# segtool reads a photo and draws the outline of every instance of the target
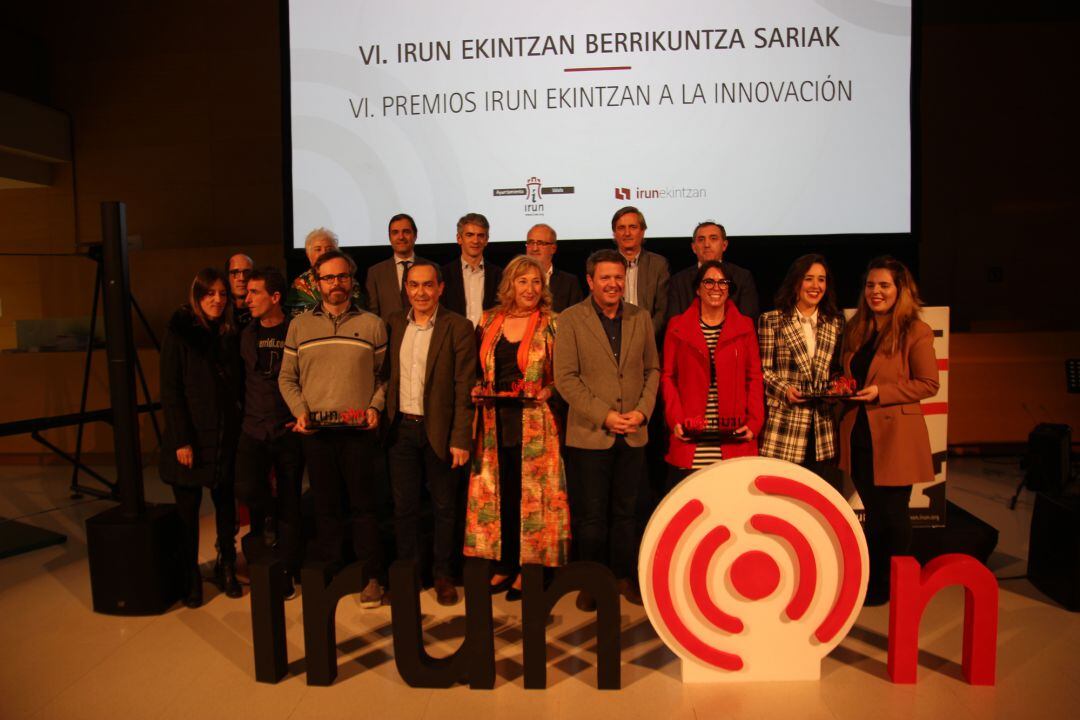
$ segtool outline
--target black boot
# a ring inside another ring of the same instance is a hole
[[[203,602],[203,598],[202,575],[197,564],[187,573],[187,593],[184,599],[185,606],[192,608],[197,608],[201,606]]]
[[[222,576],[222,589],[225,595],[230,598],[238,598],[242,597],[242,590],[236,575],[235,560],[230,560],[221,562]]]

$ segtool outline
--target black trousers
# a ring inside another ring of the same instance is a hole
[[[639,494],[645,482],[643,474],[647,472],[645,447],[630,447],[620,435],[610,449],[594,450],[566,447],[566,464],[568,476],[568,498],[570,506],[572,528],[578,559],[598,562],[608,565],[619,579],[636,579],[637,547],[635,512]]]
[[[183,566],[187,572],[198,565],[199,537],[199,513],[203,492],[203,486],[187,486],[173,485],[173,492],[181,524],[182,540],[181,546]],[[236,562],[235,540],[236,512],[233,481],[231,477],[222,481],[210,490],[215,509],[215,521],[217,533],[217,541],[221,559],[226,562]]]
[[[303,558],[301,503],[302,476],[304,466],[301,437],[296,433],[288,432],[277,438],[261,440],[242,433],[238,444],[236,467],[236,497],[250,508],[252,533],[261,533],[265,518],[273,516],[277,521],[279,544],[290,572],[295,575],[299,571]],[[272,468],[276,485],[276,499],[271,490],[270,474]]]
[[[501,556],[495,567],[496,573],[509,575],[520,572],[520,557],[521,553],[520,542],[522,445],[498,447],[499,475],[501,546]]]
[[[454,573],[455,557],[461,553],[463,538],[458,532],[457,514],[461,474],[439,457],[429,443],[424,422],[399,416],[389,436],[388,462],[393,500],[397,558],[420,561],[419,543],[420,531],[419,524],[422,490],[425,485],[431,498],[434,518],[434,531],[432,555],[434,578],[452,578]]]
[[[904,555],[909,554],[912,538],[912,527],[908,507],[913,486],[879,486],[874,484],[874,473],[872,448],[851,446],[852,479],[863,503],[866,513],[864,528],[867,540],[870,563],[868,597],[887,598],[889,592],[891,556]]]
[[[315,508],[316,534],[310,553],[312,559],[338,567],[344,562],[343,545],[347,527],[350,532],[356,560],[362,564],[364,580],[382,579],[384,563],[376,512],[377,500],[376,474],[371,470],[378,449],[375,432],[348,429],[344,430],[323,430],[303,437],[303,446]]]

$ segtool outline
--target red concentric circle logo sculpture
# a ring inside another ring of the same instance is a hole
[[[683,682],[819,679],[821,659],[841,641],[853,624],[864,599],[867,584],[868,558],[865,539],[857,518],[846,500],[814,472],[784,461],[757,457],[728,460],[689,476],[664,498],[651,518],[642,541],[638,574],[648,616],[661,638],[682,660]]]

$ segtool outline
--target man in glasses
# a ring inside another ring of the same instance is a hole
[[[554,312],[559,313],[582,300],[583,296],[580,283],[574,275],[554,268],[552,262],[556,249],[557,238],[555,230],[549,225],[540,223],[529,229],[526,242],[526,254],[539,262],[544,269],[553,301],[552,308]]]
[[[300,504],[303,463],[300,435],[291,431],[293,416],[281,395],[278,383],[289,322],[282,305],[288,288],[284,275],[274,267],[252,271],[247,283],[246,304],[252,320],[240,334],[240,349],[245,367],[245,407],[237,453],[236,478],[236,497],[251,510],[251,533],[254,539],[269,547],[280,547],[288,571],[286,599],[294,597],[293,583],[298,577],[303,554]],[[276,503],[271,487],[270,474],[272,468],[276,484]]]
[[[382,598],[383,555],[376,511],[378,478],[373,469],[379,449],[375,432],[385,403],[385,380],[382,373],[387,341],[386,326],[379,317],[360,308],[352,297],[356,265],[353,259],[337,250],[320,255],[313,267],[321,298],[320,305],[294,319],[289,326],[278,387],[296,420],[294,430],[303,435],[303,448],[315,503],[316,535],[310,555],[331,574],[342,567],[346,522],[349,526],[355,558],[361,565],[364,582],[359,601],[362,607],[378,607]]]
[[[231,295],[233,303],[233,316],[237,328],[242,329],[250,322],[251,316],[245,301],[247,293],[248,283],[254,266],[253,261],[250,257],[244,254],[234,254],[228,259],[227,270]]]
[[[741,313],[755,321],[759,313],[759,302],[755,283],[749,271],[723,259],[724,254],[729,244],[724,226],[710,219],[696,225],[692,237],[691,248],[697,259],[697,264],[680,271],[671,277],[667,307],[668,319],[686,311],[695,296],[693,285],[694,279],[701,264],[710,260],[720,261],[725,277],[731,281],[730,296]]]

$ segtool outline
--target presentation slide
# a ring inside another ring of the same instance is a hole
[[[417,219],[420,243],[454,242],[456,220],[467,212],[481,212],[491,221],[491,242],[522,241],[528,228],[541,221],[555,228],[560,239],[609,237],[611,213],[626,204],[643,210],[651,237],[688,237],[698,220],[716,219],[737,236],[910,233],[910,156],[911,1],[896,0],[713,0],[548,2],[292,0],[289,10],[289,45],[293,238],[299,248],[308,230],[322,225],[335,231],[345,246],[384,245],[389,216],[405,211]]]

